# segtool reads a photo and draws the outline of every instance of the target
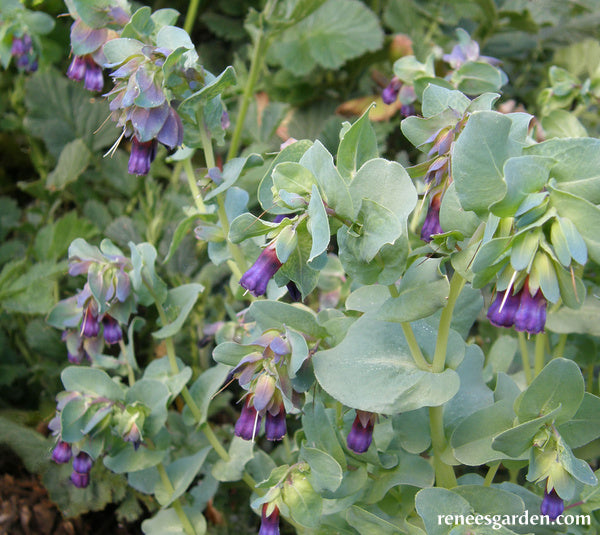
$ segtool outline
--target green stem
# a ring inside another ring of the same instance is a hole
[[[236,156],[240,145],[245,120],[248,110],[263,63],[269,40],[261,25],[256,33],[249,74],[247,82],[243,93],[235,128],[227,156],[227,160],[230,160]],[[268,0],[264,10],[262,16],[269,16],[276,2]]]
[[[206,209],[199,189],[197,183],[191,160],[189,157],[183,163],[189,187],[191,192],[197,209],[199,213],[206,213]]]
[[[127,356],[127,348],[124,343],[122,339],[119,342],[120,349],[125,360],[128,376],[128,382],[130,387],[135,384],[135,378],[134,371],[131,365]]]
[[[173,503],[173,507],[180,520],[187,535],[196,535],[196,531],[187,516],[178,498]],[[161,463],[157,465],[157,469],[162,482],[168,494],[172,495],[174,493],[174,489],[170,480],[167,472],[163,464]]]
[[[523,368],[527,384],[529,385],[532,380],[531,368],[527,346],[527,342],[523,332],[518,332],[518,338]]]
[[[586,391],[590,393],[593,393],[594,373],[594,365],[593,363],[588,365],[587,370],[586,387]]]
[[[452,467],[444,463],[441,457],[447,445],[443,423],[443,406],[429,407],[429,415],[433,455],[433,459],[437,485],[447,488],[451,488],[457,485],[456,478]],[[448,340],[453,312],[457,300],[464,286],[465,281],[458,272],[455,272],[450,283],[449,295],[447,303],[441,314],[435,350],[431,370],[435,373],[442,373],[445,368],[445,364]]]
[[[543,332],[536,335],[535,344],[534,370],[534,376],[538,377],[537,376],[542,370],[545,364],[545,352],[546,336]]]
[[[440,373],[444,371],[448,340],[453,312],[456,302],[464,286],[465,281],[458,272],[455,272],[450,283],[450,289],[447,303],[442,312],[439,325],[436,345],[432,367],[432,371],[436,373]]]
[[[204,421],[199,427],[215,451],[224,462],[229,462],[230,456],[218,439],[208,422]],[[181,392],[182,397],[192,413],[197,422],[202,422],[203,416],[201,411],[188,390],[187,386],[184,386]],[[176,358],[175,349],[172,337],[168,337],[164,340],[171,369],[174,374],[179,373]],[[150,285],[145,280],[144,282],[154,301],[161,321],[165,326],[168,322],[164,308]],[[244,472],[242,478],[254,492],[260,495],[265,493],[260,489],[256,489],[256,481],[246,472]]]
[[[189,35],[193,28],[194,23],[196,19],[197,15],[198,7],[199,9],[200,0],[191,0],[187,11],[185,20],[183,28]]]
[[[446,439],[444,434],[443,419],[443,406],[429,407],[429,413],[431,438],[433,453],[433,460],[436,477],[436,485],[440,487],[449,488],[457,487],[457,483],[453,468],[442,461],[441,455],[445,448],[446,444]]]
[[[202,109],[199,109],[196,114],[199,127],[200,134],[202,146],[205,158],[206,164],[208,169],[215,167],[216,165],[211,139],[208,133],[208,131],[204,122],[203,111]]]
[[[484,480],[483,486],[489,487],[492,483],[495,476],[500,465],[500,462],[496,462],[489,466],[489,468]]]
[[[413,331],[410,323],[406,322],[402,322],[401,325],[405,338],[408,344],[413,358],[418,368],[425,371],[431,371],[431,366],[424,357],[419,346]]]
[[[553,358],[562,358],[564,354],[564,350],[567,342],[568,334],[561,334],[558,342],[554,349],[553,354]]]

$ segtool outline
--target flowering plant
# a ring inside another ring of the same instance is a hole
[[[73,230],[54,256],[69,258],[55,270],[69,275],[45,321],[60,332],[68,365],[59,373],[62,386],[49,427],[53,447],[46,457],[70,469],[71,491],[101,488],[109,470],[148,507],[143,533],[205,534],[214,503],[232,483],[248,489],[248,502],[263,535],[274,535],[289,526],[298,533],[462,533],[461,528],[439,523],[438,514],[505,516],[539,513],[554,521],[567,510],[589,515],[590,525],[572,533],[596,532],[597,472],[600,398],[595,395],[595,326],[586,317],[597,313],[595,265],[600,263],[600,180],[597,173],[600,142],[585,131],[584,120],[573,116],[567,123],[582,135],[558,135],[549,128],[576,101],[585,111],[594,106],[596,77],[583,89],[574,81],[565,101],[556,69],[550,73],[551,88],[541,92],[540,117],[498,103],[509,86],[510,66],[480,52],[480,44],[464,29],[440,46],[414,54],[409,39],[394,62],[380,60],[389,73],[378,96],[343,106],[357,112],[352,121],[328,121],[324,135],[294,139],[289,109],[270,100],[285,87],[300,101],[305,77],[354,67],[382,48],[385,38],[379,17],[359,0],[267,1],[244,20],[253,45],[248,69],[239,58],[215,77],[206,67],[191,37],[199,3],[192,1],[182,29],[175,9],[133,8],[125,1],[69,0],[71,60],[65,74],[85,87],[65,86],[87,102],[93,93],[114,132],[93,137],[78,122],[61,142],[42,132],[57,166],[44,176],[46,189],[66,195],[71,189],[89,213],[119,217],[101,232]],[[77,188],[86,180],[96,188],[109,173],[124,199],[106,208]],[[493,42],[485,24],[496,17],[518,20],[513,9],[489,4],[477,37]],[[3,23],[22,50],[25,34]],[[388,3],[383,20],[394,20],[394,2]],[[32,105],[32,115],[42,125],[43,111]],[[489,524],[464,531],[490,534]],[[501,533],[521,533],[513,521]],[[402,139],[403,152],[394,154],[395,138]],[[54,80],[46,71],[37,80]]]

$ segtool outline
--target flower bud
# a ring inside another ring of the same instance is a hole
[[[59,441],[56,445],[52,453],[52,460],[58,464],[62,464],[66,463],[70,460],[72,456],[72,452],[70,444],[63,441]]]
[[[427,214],[421,230],[421,239],[426,242],[430,242],[433,235],[443,233],[440,223],[439,216],[441,201],[441,194],[439,193],[433,197],[429,206]]]
[[[128,431],[124,433],[123,438],[124,442],[131,442],[133,445],[136,452],[141,443],[141,433],[139,428],[135,422],[133,422],[130,427]]]
[[[381,95],[384,103],[389,105],[394,103],[398,96],[402,83],[397,77],[393,77],[389,84],[384,88]]]

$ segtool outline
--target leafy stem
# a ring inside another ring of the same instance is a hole
[[[537,376],[542,370],[545,364],[545,355],[546,335],[543,333],[536,334],[535,345],[534,371],[534,376],[538,377]]]
[[[192,159],[188,158],[183,162],[185,172],[189,187],[191,192],[197,209],[199,213],[206,213],[206,209],[199,189],[196,180],[191,160]]]
[[[523,368],[527,384],[529,385],[532,380],[531,368],[530,364],[528,351],[527,347],[527,343],[523,332],[518,332],[518,338]]]
[[[186,535],[196,535],[196,532],[185,512],[178,498],[173,503],[173,507],[183,526]],[[174,494],[174,489],[163,463],[158,463],[157,469],[162,482],[169,495]]]
[[[261,16],[261,26],[256,30],[249,74],[247,82],[245,86],[241,101],[235,129],[233,133],[229,149],[227,156],[227,160],[234,158],[239,150],[244,123],[255,87],[264,62],[264,58],[269,44],[269,36],[265,31],[263,26],[264,22],[264,18],[269,16],[274,8],[276,2],[272,0],[268,0]]]
[[[201,0],[190,0],[189,6],[186,15],[183,28],[189,35],[193,28],[194,23],[196,19],[199,6]]]

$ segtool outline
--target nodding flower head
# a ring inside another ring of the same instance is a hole
[[[256,296],[264,295],[269,281],[281,267],[282,265],[277,256],[275,248],[275,241],[273,241],[263,250],[255,262],[244,274],[240,280],[240,285],[251,293]]]
[[[111,345],[117,343],[122,340],[123,336],[122,330],[120,326],[118,321],[109,315],[105,315],[102,321],[103,325],[103,335],[106,342]]]
[[[52,460],[58,464],[62,464],[66,463],[70,460],[72,456],[72,452],[70,444],[63,441],[59,441],[53,450],[52,455]]]
[[[75,56],[72,61],[67,71],[67,75],[71,80],[78,81],[84,81],[84,88],[90,91],[97,92],[102,91],[104,84],[102,69],[102,67],[96,63],[92,56],[88,54],[84,56]]]
[[[245,440],[253,440],[260,429],[261,417],[253,405],[251,399],[248,397],[243,405],[241,413],[236,423],[234,433],[237,436]]]
[[[278,441],[283,439],[287,431],[286,422],[286,413],[283,404],[280,404],[276,413],[273,414],[270,409],[266,414],[265,425],[265,437],[271,441]]]
[[[156,155],[157,143],[156,138],[146,142],[140,142],[135,135],[132,139],[132,143],[131,152],[128,165],[128,171],[130,174],[141,175],[147,175],[150,169],[150,166]]]
[[[548,493],[547,486],[544,492],[544,497],[542,501],[540,511],[542,515],[547,515],[549,519],[553,521],[557,519],[564,511],[564,504],[563,499],[559,497],[554,488]]]
[[[261,524],[258,535],[280,535],[279,524],[279,510],[276,506],[272,506],[272,511],[268,516],[267,514],[269,511],[270,505],[266,503],[262,505]]]
[[[350,432],[347,437],[347,447],[354,452],[360,454],[366,452],[371,444],[374,426],[375,414],[364,411],[357,410],[356,413],[357,413]]]
[[[421,230],[421,239],[426,242],[430,242],[433,235],[443,233],[443,229],[441,228],[439,216],[441,201],[441,193],[434,195],[430,203],[426,217]]]
[[[498,292],[494,301],[490,306],[487,313],[487,317],[492,324],[499,327],[510,327],[514,324],[515,316],[519,307],[520,299],[520,295],[513,295],[511,290]]]

